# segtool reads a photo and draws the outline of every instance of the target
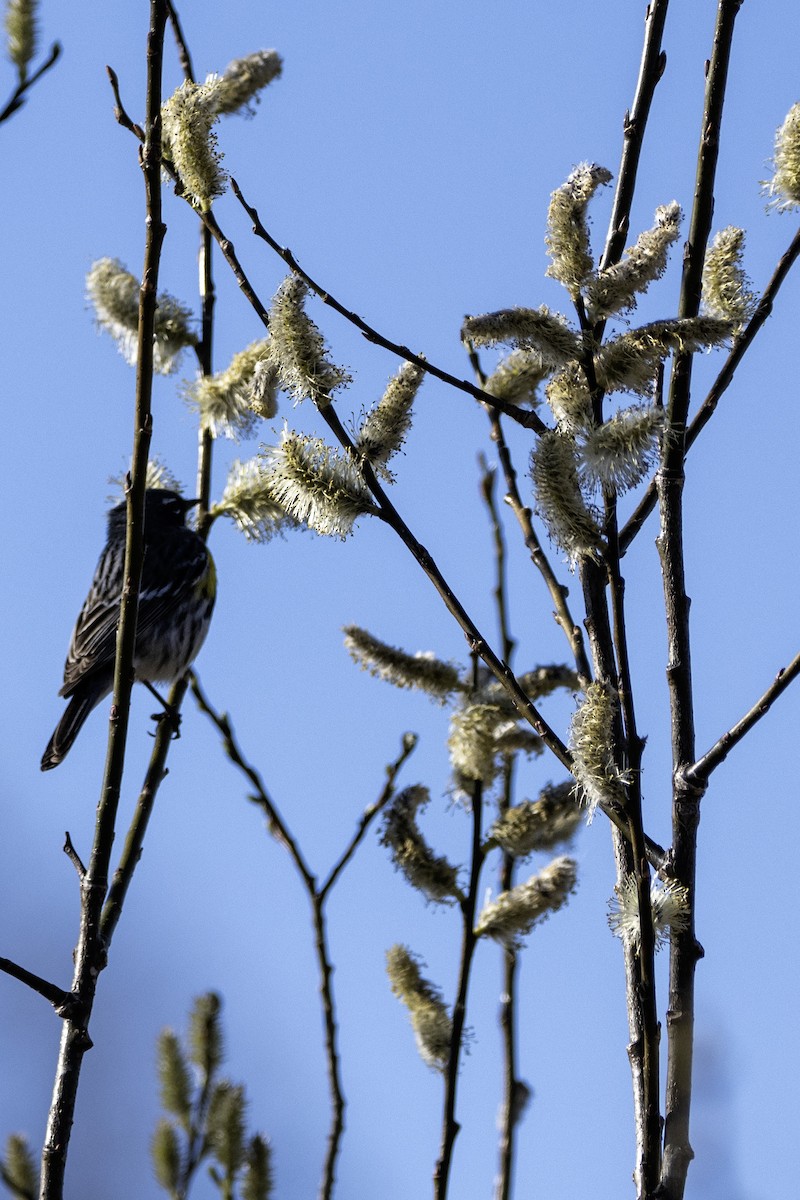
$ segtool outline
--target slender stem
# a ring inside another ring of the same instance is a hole
[[[179,59],[185,78],[191,81],[195,80],[191,57],[178,15],[172,0],[166,0],[168,20],[172,28],[178,52]]]
[[[65,832],[65,840],[63,850],[76,870],[79,880],[83,880],[86,873],[86,869],[72,842],[69,832]]]
[[[0,112],[0,125],[22,107],[26,100],[29,89],[48,71],[54,66],[62,51],[60,43],[56,41],[52,45],[48,56],[35,72],[21,80],[4,107]]]
[[[236,738],[228,714],[218,712],[211,704],[202,688],[197,673],[191,672],[190,677],[192,694],[201,711],[212,721],[223,739],[223,747],[228,758],[248,780],[255,792],[249,798],[261,808],[267,818],[269,831],[287,850],[309,894],[316,893],[316,878],[307,863],[297,842],[268,792],[259,772],[246,760]]]
[[[294,273],[301,277],[312,291],[325,303],[354,325],[369,342],[381,346],[454,387],[469,394],[495,410],[503,413],[522,426],[543,434],[547,428],[535,412],[523,410],[512,404],[501,400],[466,380],[460,379],[438,367],[427,359],[414,353],[406,346],[392,341],[381,334],[354,312],[343,305],[301,268],[291,250],[281,246],[261,223],[256,209],[247,203],[235,179],[231,178],[232,189],[253,223],[253,232],[270,246]]]
[[[214,310],[216,296],[213,275],[213,236],[208,225],[200,221],[199,272],[201,312],[201,337],[196,349],[202,376],[207,377],[213,373],[213,352]],[[199,432],[197,491],[199,502],[197,523],[199,532],[207,537],[211,523],[209,514],[214,437],[210,430],[201,425]],[[173,0],[166,0],[168,17],[176,42],[179,58],[186,80],[191,82],[195,80],[191,56]]]
[[[586,560],[580,567],[593,660],[597,679],[617,690],[620,706],[612,731],[612,750],[616,763],[631,776],[625,790],[626,841],[615,830],[613,837],[619,891],[625,890],[633,876],[638,899],[639,941],[626,941],[623,948],[630,1041],[628,1050],[633,1084],[636,1145],[635,1181],[639,1198],[650,1197],[660,1174],[661,1136],[658,1045],[660,1032],[657,1014],[654,967],[655,944],[650,899],[650,878],[645,847],[640,784],[642,744],[636,729],[624,610],[624,583],[619,566],[616,492],[604,487],[605,580],[598,563]],[[581,296],[574,301],[585,345],[582,364],[591,396],[594,424],[601,425],[604,418],[604,392],[597,379],[589,337],[596,343],[602,337],[602,325],[591,331]],[[610,592],[611,614],[606,588]]]
[[[172,738],[179,732],[180,711],[188,686],[188,678],[183,678],[173,685],[167,703],[167,711],[173,718],[159,722],[156,739],[123,851],[111,885],[103,912],[102,925],[104,936],[110,942],[121,914],[121,910],[142,852],[143,843],[160,785],[166,775],[166,762]],[[206,227],[201,222],[200,270],[201,336],[197,346],[197,355],[202,375],[212,374],[213,319],[215,296],[212,268],[212,238]],[[198,457],[198,496],[200,500],[198,519],[198,533],[206,540],[210,531],[209,507],[213,446],[213,438],[207,430],[201,429]],[[167,16],[173,28],[178,46],[180,59],[187,79],[193,80],[191,60],[174,5],[169,0],[165,0]],[[119,122],[136,133],[138,128],[130,121],[121,104],[118,82],[114,73],[108,68],[116,103],[116,115]]]
[[[394,794],[397,775],[418,744],[416,735],[408,733],[403,736],[402,749],[397,758],[386,767],[386,782],[382,791],[378,798],[366,808],[359,821],[354,834],[319,889],[320,900],[324,901],[344,869],[348,864],[364,837],[370,825],[391,800]]]
[[[673,934],[671,941],[668,1017],[668,1045],[663,1165],[659,1194],[667,1200],[682,1200],[692,1151],[689,1138],[693,1051],[695,967],[702,952],[695,937],[695,882],[699,804],[704,789],[689,779],[686,773],[695,760],[695,739],[689,615],[683,543],[683,499],[686,426],[691,387],[691,355],[677,355],[673,371],[667,408],[667,433],[661,468],[656,479],[662,520],[657,545],[661,556],[668,643],[668,678],[672,734],[673,772],[673,869],[676,880],[688,889],[689,915],[686,929]],[[707,74],[693,208],[684,262],[679,309],[680,317],[692,317],[699,311],[703,263],[713,215],[715,178],[725,93],[734,27],[741,0],[719,0],[713,47]]]
[[[541,574],[555,606],[555,617],[566,637],[574,657],[578,674],[587,679],[591,677],[591,670],[584,646],[582,632],[579,625],[573,620],[567,603],[568,589],[559,582],[545,553],[533,526],[531,509],[523,503],[517,481],[517,475],[506,439],[499,413],[485,404],[485,409],[490,421],[490,436],[496,447],[507,490],[505,500],[511,509],[519,525],[533,564]],[[479,356],[473,345],[467,340],[466,345],[470,363],[481,387],[485,386],[486,376],[482,368]]]
[[[781,668],[773,682],[751,708],[731,729],[721,736],[713,746],[686,771],[686,776],[689,781],[701,785],[707,783],[710,775],[727,757],[730,752],[768,711],[776,700],[800,674],[800,653],[785,668]]]
[[[513,944],[502,948],[503,980],[500,1007],[500,1021],[503,1057],[503,1095],[498,1119],[499,1139],[499,1166],[495,1192],[496,1200],[510,1200],[513,1176],[516,1126],[521,1115],[520,1097],[526,1087],[517,1078],[516,1004],[517,951]],[[506,543],[495,498],[495,471],[484,462],[481,491],[491,524],[495,555],[495,580],[494,597],[504,660],[511,663],[515,644],[510,631],[508,604]],[[515,758],[510,756],[503,769],[502,791],[498,799],[498,810],[501,816],[510,808],[513,801]],[[503,852],[500,871],[500,892],[510,891],[514,884],[515,861],[512,855]],[[493,434],[504,442],[500,421],[496,414],[490,413]]]
[[[719,373],[702,404],[687,429],[685,446],[686,452],[692,446],[712,417],[722,396],[732,382],[737,368],[759,332],[773,311],[774,302],[782,285],[800,254],[800,230],[798,230],[777,265],[751,318],[743,330],[734,340],[730,351]],[[656,482],[652,481],[644,493],[635,510],[620,533],[620,553],[624,554],[655,507],[657,500]]]
[[[427,576],[464,633],[471,651],[479,656],[506,689],[521,715],[529,722],[548,747],[564,765],[570,768],[571,757],[567,748],[525,693],[508,665],[499,658],[482,635],[443,576],[429,552],[414,536],[385,493],[369,463],[365,461],[360,465],[363,475],[379,507],[381,519],[395,531]],[[341,445],[353,452],[353,445],[331,403],[319,410]]]
[[[640,907],[640,922],[645,931],[645,957],[630,940],[623,943],[628,1019],[630,1036],[629,1053],[633,1088],[636,1141],[636,1186],[639,1199],[650,1194],[658,1175],[660,1159],[660,1129],[658,1121],[658,1063],[657,1052],[658,1030],[651,963],[652,949],[646,933],[650,904],[648,887],[646,907]],[[587,614],[587,628],[597,679],[615,688],[619,686],[620,674],[617,666],[608,604],[605,593],[605,573],[601,565],[585,559],[580,568]],[[617,886],[622,887],[631,875],[637,879],[637,894],[641,889],[641,878],[647,874],[642,856],[646,842],[641,827],[641,810],[631,786],[639,787],[635,777],[632,785],[626,789],[625,830],[613,829],[613,841],[617,872]],[[613,733],[613,748],[619,766],[627,765],[631,757],[622,720],[617,719]]]
[[[632,108],[625,114],[623,129],[623,148],[606,243],[601,263],[602,268],[607,268],[620,260],[627,239],[638,168],[649,113],[655,90],[665,70],[666,56],[661,48],[669,0],[651,0],[646,9],[644,42],[638,79]]]
[[[315,945],[320,981],[319,989],[322,1004],[325,1036],[325,1052],[331,1109],[331,1118],[319,1192],[319,1200],[331,1200],[335,1184],[335,1171],[344,1131],[346,1100],[344,1095],[341,1068],[341,1061],[338,1045],[338,1025],[332,981],[333,968],[328,941],[323,899],[315,892],[310,896],[315,937]]]
[[[0,971],[21,982],[47,1000],[54,1008],[58,1015],[64,1016],[68,1014],[75,1001],[73,994],[55,985],[7,958],[0,956]]]
[[[629,1050],[633,1082],[637,1151],[636,1180],[639,1196],[649,1195],[658,1177],[660,1162],[658,1047],[659,1034],[653,967],[653,940],[649,893],[648,842],[643,829],[639,781],[642,747],[636,729],[625,635],[624,584],[619,569],[616,505],[612,497],[606,496],[607,561],[614,623],[613,636],[608,621],[608,605],[598,566],[586,561],[581,572],[587,615],[587,626],[597,678],[618,686],[624,716],[615,729],[615,751],[632,770],[632,783],[627,790],[626,815],[629,823],[624,839],[616,828],[613,835],[619,887],[635,873],[640,917],[640,944],[624,946],[627,1003],[631,1040]],[[607,239],[601,266],[607,268],[620,260],[627,236],[641,150],[653,95],[667,63],[661,47],[669,0],[655,0],[647,6],[644,44],[634,103],[624,123],[624,144]],[[592,357],[587,348],[584,364],[596,423],[602,422],[602,391],[596,385]],[[596,345],[602,340],[605,322],[599,322],[591,332]],[[588,332],[585,310],[579,301],[578,314],[582,330]]]
[[[150,404],[153,370],[153,337],[160,252],[165,230],[161,217],[161,139],[160,116],[162,63],[166,10],[163,0],[151,0],[147,53],[146,135],[141,158],[146,194],[145,249],[140,301],[133,464],[128,497],[124,586],[121,604],[114,679],[114,698],[104,779],[97,815],[93,847],[86,873],[81,883],[81,917],[72,990],[77,1000],[78,1014],[65,1020],[42,1158],[40,1200],[61,1200],[72,1124],[83,1057],[91,1044],[88,1029],[98,978],[107,961],[100,916],[108,887],[108,874],[124,760],[133,671],[133,658],[143,551],[143,521],[145,481],[152,423]]]
[[[190,1118],[187,1149],[175,1200],[187,1200],[194,1177],[208,1151],[208,1137],[205,1132],[212,1087],[213,1075],[211,1071],[203,1071],[202,1084],[197,1094],[195,1103]]]
[[[660,1026],[658,1015],[655,975],[655,941],[650,894],[651,883],[646,851],[642,807],[641,772],[644,741],[639,735],[636,722],[625,613],[625,582],[620,569],[615,503],[607,503],[606,533],[608,544],[607,562],[613,626],[613,639],[618,671],[617,687],[622,715],[625,764],[630,777],[626,792],[626,811],[629,821],[630,858],[618,854],[618,887],[625,887],[631,868],[635,879],[639,920],[638,941],[635,947],[626,947],[631,987],[628,999],[633,1037],[629,1049],[634,1078],[641,1079],[641,1090],[637,1097],[637,1178],[640,1195],[651,1195],[659,1176],[661,1160],[661,1129],[659,1058]]]
[[[484,857],[481,844],[483,785],[477,781],[472,790],[472,839],[469,886],[466,894],[460,902],[462,921],[462,942],[456,1000],[453,1009],[449,1060],[445,1072],[445,1090],[440,1153],[434,1172],[434,1200],[447,1200],[454,1143],[461,1127],[455,1118],[460,1058],[462,1052],[471,966],[477,939],[474,931],[479,879]]]
[[[416,746],[416,738],[406,734],[400,754],[386,769],[387,780],[378,798],[365,810],[354,834],[321,886],[308,866],[297,841],[269,795],[258,772],[245,758],[237,742],[228,716],[214,710],[194,673],[191,684],[193,694],[200,708],[209,718],[222,736],[225,753],[255,789],[251,799],[262,808],[268,820],[270,832],[284,845],[292,860],[308,896],[311,907],[324,1022],[325,1050],[331,1109],[331,1118],[318,1200],[331,1200],[335,1183],[335,1170],[342,1141],[346,1103],[343,1090],[338,1042],[338,1025],[332,979],[333,968],[328,941],[325,907],[330,891],[355,852],[372,821],[392,798],[397,774]]]
[[[158,721],[155,741],[130,828],[104,904],[100,931],[107,949],[111,944],[133,876],[141,858],[144,839],[159,788],[167,774],[166,762],[172,741],[178,731],[179,711],[188,686],[188,681],[184,678],[177,681],[171,689],[167,701],[173,718],[166,716]]]

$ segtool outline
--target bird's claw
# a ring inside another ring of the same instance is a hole
[[[180,734],[181,714],[178,710],[165,705],[165,708],[159,712],[151,714],[151,718],[155,723],[157,727],[160,727],[161,723],[166,721],[172,723],[172,736],[174,741],[180,738]],[[157,737],[158,728],[155,732],[150,731],[150,737]]]

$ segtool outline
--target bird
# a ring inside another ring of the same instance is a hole
[[[196,657],[206,637],[216,597],[216,573],[214,561],[203,539],[185,524],[187,512],[199,502],[166,488],[147,488],[144,501],[144,551],[133,662],[135,678],[149,686],[156,682],[173,682],[181,677]],[[127,506],[125,501],[108,511],[107,538],[88,594],[76,622],[66,660],[60,696],[70,699],[41,759],[41,770],[53,769],[64,759],[90,713],[112,692],[121,597],[123,589]]]

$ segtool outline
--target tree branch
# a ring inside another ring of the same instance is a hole
[[[228,758],[248,780],[255,792],[249,798],[265,813],[270,834],[283,845],[289,854],[307,890],[311,893],[316,893],[316,878],[306,862],[297,842],[268,792],[259,773],[245,758],[236,738],[228,715],[214,709],[203,690],[196,672],[192,671],[190,675],[190,684],[193,696],[199,708],[213,723],[222,737],[224,750]]]
[[[549,592],[554,605],[554,616],[566,637],[573,655],[578,674],[587,679],[591,678],[591,669],[585,650],[581,628],[572,618],[567,601],[568,589],[560,583],[533,527],[531,509],[523,503],[517,481],[517,473],[512,461],[499,413],[486,404],[485,409],[490,421],[490,436],[496,447],[507,490],[505,500],[511,509],[518,523],[533,564],[540,573]],[[466,346],[471,366],[481,386],[485,384],[485,375],[478,355],[471,343],[467,341]]]
[[[65,1017],[73,1013],[76,1005],[76,998],[72,992],[66,991],[41,977],[29,971],[11,960],[0,956],[0,971],[24,984],[47,1000],[54,1008],[58,1015]]]
[[[180,719],[180,709],[189,682],[184,678],[176,681],[166,700],[174,719],[167,717],[158,721],[153,749],[123,850],[108,891],[101,918],[101,934],[107,951],[111,944],[132,879],[141,857],[144,840],[159,788],[167,774],[166,760]]]
[[[406,735],[400,755],[387,769],[387,780],[378,799],[366,809],[353,836],[321,887],[306,862],[299,845],[268,793],[258,772],[245,758],[237,742],[228,716],[215,711],[202,689],[196,676],[192,673],[191,688],[199,707],[213,723],[221,735],[226,755],[256,790],[250,799],[260,807],[267,817],[269,831],[287,850],[307,893],[311,907],[325,1031],[325,1049],[331,1109],[331,1120],[319,1194],[320,1200],[331,1200],[335,1183],[335,1169],[341,1147],[346,1103],[343,1092],[338,1044],[338,1025],[332,981],[333,969],[328,945],[325,904],[332,888],[360,844],[370,824],[393,796],[396,776],[417,743],[412,735]]]
[[[632,108],[625,115],[623,126],[623,148],[606,243],[600,267],[604,269],[620,261],[629,231],[630,216],[643,141],[653,96],[666,67],[666,57],[661,47],[669,0],[652,0],[647,6],[645,20],[645,35],[639,73]]]
[[[52,44],[48,57],[33,74],[22,79],[4,107],[0,112],[0,125],[24,105],[29,90],[41,77],[55,65],[62,52],[61,44],[57,41]]]
[[[153,371],[154,324],[160,252],[165,230],[161,217],[161,133],[160,114],[163,49],[166,12],[163,0],[151,0],[147,53],[146,135],[141,160],[146,192],[145,247],[139,310],[139,326],[132,473],[128,490],[124,583],[117,638],[112,711],[105,771],[90,860],[81,885],[81,917],[72,990],[76,998],[79,1015],[65,1020],[42,1158],[41,1200],[58,1200],[62,1198],[68,1148],[83,1057],[91,1042],[87,1031],[99,975],[106,964],[106,949],[100,925],[103,904],[108,890],[108,875],[124,761],[133,672],[133,660],[143,553],[143,522],[146,472],[152,425],[150,406]]]
[[[508,692],[517,709],[544,741],[547,746],[569,771],[571,759],[568,749],[523,690],[509,666],[498,657],[476,626],[443,576],[429,552],[415,537],[393,505],[377,478],[369,462],[363,460],[359,465],[365,480],[379,507],[381,519],[395,531],[427,576],[464,633],[471,652],[477,654]],[[318,410],[339,443],[355,456],[355,449],[332,404],[328,404]]]
[[[693,1049],[695,967],[702,952],[696,940],[694,923],[697,834],[702,788],[690,783],[685,772],[695,759],[695,739],[689,615],[683,544],[683,499],[686,426],[691,387],[692,355],[678,354],[674,362],[667,411],[667,430],[657,483],[662,523],[657,543],[661,558],[668,640],[668,678],[672,734],[673,772],[673,872],[678,883],[688,889],[689,915],[686,929],[674,932],[671,940],[668,1018],[668,1049],[663,1163],[658,1195],[673,1200],[682,1200],[692,1151],[689,1139]],[[704,257],[711,227],[721,124],[734,27],[741,0],[719,0],[711,59],[708,65],[693,208],[684,265],[678,316],[691,318],[699,312]]]
[[[727,757],[730,752],[770,709],[772,705],[800,674],[800,653],[789,664],[778,672],[773,682],[748,712],[728,731],[699,759],[686,772],[686,776],[689,781],[701,787],[706,785],[711,774]]]
[[[473,955],[478,940],[474,930],[480,872],[484,856],[481,844],[483,784],[476,780],[471,795],[472,821],[472,840],[469,887],[465,896],[459,903],[462,917],[462,940],[456,1000],[453,1007],[450,1052],[444,1075],[445,1090],[440,1153],[433,1176],[435,1200],[447,1200],[453,1149],[460,1127],[455,1115],[460,1057],[462,1052],[468,993]]]
[[[499,1141],[499,1166],[496,1185],[496,1200],[510,1200],[513,1176],[516,1128],[521,1114],[519,1099],[525,1086],[517,1077],[517,949],[512,943],[502,948],[503,981],[499,1013],[503,1058],[503,1093],[498,1119]],[[483,460],[482,467],[481,494],[488,513],[494,546],[495,568],[494,600],[504,660],[511,663],[515,644],[511,634],[508,603],[506,542],[495,498],[496,472]],[[503,765],[502,790],[498,798],[498,811],[500,816],[507,813],[513,802],[515,758],[511,755]],[[502,852],[499,886],[501,892],[509,892],[514,885],[515,861],[511,854]],[[493,433],[505,445],[500,421],[497,414],[489,413]],[[480,367],[475,354],[473,366],[480,372]]]
[[[167,12],[168,19],[172,28],[177,48],[180,64],[186,79],[195,81],[193,67],[188,45],[184,36],[178,15],[172,0],[166,0]]]
[[[461,379],[438,367],[427,359],[411,351],[407,346],[394,342],[382,335],[354,312],[348,309],[303,270],[290,249],[281,246],[264,227],[260,220],[256,209],[247,203],[235,179],[231,177],[232,190],[251,219],[255,235],[267,243],[294,273],[298,275],[321,300],[354,325],[370,343],[379,345],[461,391],[465,392],[518,423],[539,433],[546,432],[546,426],[534,411],[526,411],[510,403],[501,400],[466,380]]]
[[[417,734],[407,733],[403,737],[401,751],[397,758],[386,767],[386,782],[380,796],[370,805],[364,811],[353,836],[335,864],[325,881],[319,889],[320,900],[324,901],[343,870],[348,864],[365,835],[370,825],[391,800],[394,794],[397,775],[417,746]]]

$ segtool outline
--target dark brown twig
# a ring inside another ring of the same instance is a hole
[[[65,833],[65,840],[63,850],[73,865],[80,880],[83,880],[86,874],[86,869],[72,842],[70,834],[67,830]]]
[[[121,99],[118,77],[114,69],[107,65],[106,70],[115,100],[114,116],[116,121],[124,128],[134,134],[140,142],[144,141],[144,132],[140,126],[132,120],[124,106]]]
[[[133,673],[133,661],[143,550],[143,520],[146,471],[152,426],[150,403],[153,372],[154,325],[160,252],[165,230],[161,217],[161,138],[160,115],[162,63],[166,12],[163,0],[151,0],[147,53],[146,135],[141,158],[146,192],[145,247],[139,311],[139,327],[132,473],[129,486],[124,579],[116,652],[112,714],[105,771],[90,860],[81,885],[81,917],[72,990],[77,1000],[78,1016],[67,1019],[64,1026],[42,1158],[41,1177],[41,1200],[62,1200],[66,1162],[83,1057],[91,1042],[87,1031],[99,975],[106,964],[106,949],[101,930],[101,915],[108,888],[108,876],[125,755],[127,729]]]
[[[0,112],[0,125],[23,106],[27,98],[28,91],[41,77],[55,65],[62,52],[61,44],[56,41],[52,45],[48,56],[34,73],[22,79],[4,107]]]
[[[531,510],[523,501],[518,486],[517,475],[506,439],[499,412],[485,406],[491,427],[490,436],[496,447],[507,490],[505,500],[511,509],[518,523],[533,564],[540,573],[554,604],[554,616],[566,637],[573,655],[578,674],[587,679],[591,679],[591,669],[586,653],[581,628],[573,619],[567,602],[568,590],[558,579],[534,529]],[[485,375],[475,348],[467,340],[466,347],[471,365],[482,387],[485,382]]]
[[[77,999],[72,993],[63,989],[4,957],[0,957],[0,971],[21,982],[47,1000],[54,1008],[57,1014],[65,1017],[73,1013]]]
[[[512,943],[502,948],[503,981],[500,1005],[500,1023],[503,1053],[503,1093],[498,1121],[499,1139],[499,1166],[495,1192],[496,1200],[510,1200],[512,1189],[516,1128],[521,1115],[519,1100],[525,1086],[517,1077],[517,1038],[516,1033],[517,1001],[517,949]],[[494,600],[504,660],[511,663],[514,649],[508,607],[507,554],[502,524],[495,498],[496,473],[484,460],[482,466],[481,494],[488,513],[494,546],[495,574]],[[501,816],[508,811],[513,801],[515,758],[510,755],[503,768],[502,791],[498,799],[498,811]],[[503,852],[500,870],[500,892],[509,892],[514,885],[515,861],[512,855]],[[493,431],[502,439],[499,417],[490,413]],[[475,366],[480,371],[476,356]]]
[[[377,478],[369,462],[363,461],[360,465],[365,480],[378,505],[380,518],[395,531],[427,576],[464,633],[471,652],[477,654],[508,692],[517,709],[544,741],[547,746],[566,767],[570,770],[571,757],[567,748],[520,686],[510,667],[500,659],[480,632],[447,582],[427,549],[417,540],[392,503]],[[320,409],[320,413],[342,446],[354,454],[354,447],[331,403]]]
[[[477,940],[475,923],[480,875],[484,859],[482,843],[483,783],[475,780],[470,790],[472,826],[469,883],[466,893],[459,901],[462,920],[461,950],[456,998],[453,1006],[449,1058],[444,1070],[444,1101],[440,1150],[433,1177],[434,1187],[434,1200],[447,1200],[454,1144],[460,1129],[456,1116],[456,1106],[460,1060],[463,1050],[465,1024],[472,963]],[[473,654],[473,683],[477,682],[478,655]]]
[[[179,60],[186,79],[194,82],[195,79],[191,57],[178,15],[172,0],[166,0],[168,20],[172,28],[177,48]]]
[[[693,1155],[689,1138],[693,1053],[695,968],[701,953],[694,930],[697,839],[700,801],[704,788],[691,782],[685,774],[696,758],[689,612],[683,542],[683,498],[686,425],[691,391],[692,355],[678,354],[674,364],[667,408],[667,430],[657,484],[661,517],[657,542],[662,566],[668,645],[667,675],[670,701],[673,768],[673,870],[676,881],[687,889],[689,910],[686,928],[673,933],[671,940],[668,1015],[668,1043],[663,1163],[658,1193],[670,1200],[682,1200],[689,1164]],[[741,0],[719,0],[712,52],[707,71],[694,200],[681,285],[679,317],[693,317],[699,312],[703,264],[713,216],[715,181],[722,117],[734,27]]]
[[[120,858],[109,887],[101,918],[101,933],[106,949],[110,947],[134,873],[141,857],[144,840],[159,788],[167,774],[166,762],[173,739],[177,722],[180,718],[180,708],[188,686],[186,679],[180,679],[171,689],[166,702],[174,718],[158,720],[154,744],[133,817]]]
[[[403,737],[401,754],[386,767],[386,782],[382,791],[378,798],[364,810],[353,836],[319,889],[320,900],[324,901],[343,870],[348,864],[365,835],[370,825],[389,803],[394,794],[397,775],[417,745],[417,735],[407,732]]]
[[[691,783],[701,786],[706,785],[711,774],[727,757],[730,752],[770,709],[772,705],[800,674],[800,653],[787,666],[778,672],[773,682],[751,708],[731,729],[721,736],[713,746],[686,771],[686,777]]]
[[[345,1099],[343,1090],[338,1042],[338,1024],[332,980],[333,967],[328,944],[325,904],[333,886],[352,857],[373,820],[392,798],[397,775],[416,745],[416,739],[409,735],[404,738],[401,753],[387,768],[387,780],[377,800],[365,810],[354,834],[321,887],[307,863],[298,843],[267,791],[259,773],[245,758],[237,742],[228,716],[215,710],[204,693],[196,676],[192,674],[191,687],[198,706],[210,719],[220,733],[227,756],[253,787],[254,791],[250,798],[265,814],[270,832],[289,853],[308,896],[311,907],[325,1031],[325,1046],[331,1108],[331,1120],[318,1200],[331,1200],[335,1183],[335,1171],[344,1130]]]
[[[607,498],[606,507],[607,562],[614,648],[618,670],[617,688],[622,719],[625,765],[629,778],[626,794],[626,811],[629,822],[630,855],[617,848],[618,888],[624,889],[632,873],[636,886],[639,936],[635,946],[625,946],[631,1040],[629,1053],[634,1081],[637,1134],[637,1177],[642,1195],[650,1194],[659,1176],[661,1160],[661,1129],[659,1050],[660,1037],[655,976],[655,940],[651,899],[651,879],[647,858],[642,806],[641,775],[644,741],[639,735],[636,721],[625,612],[625,581],[620,570],[616,508]]]
[[[517,423],[538,433],[544,432],[547,428],[535,412],[523,410],[512,404],[501,400],[466,380],[460,379],[413,352],[406,346],[392,341],[381,334],[354,312],[348,309],[312,278],[299,264],[291,250],[280,245],[266,229],[260,221],[257,210],[246,201],[235,179],[231,178],[231,188],[252,221],[253,232],[270,246],[294,273],[298,275],[322,301],[354,325],[370,343],[378,345],[426,371],[455,388],[472,396],[497,411],[501,412]]]
[[[638,79],[632,107],[625,115],[623,126],[623,148],[606,243],[601,263],[603,270],[620,261],[629,230],[630,216],[643,141],[653,96],[666,67],[666,57],[661,47],[669,0],[653,0],[647,5],[645,21],[645,36]]]

